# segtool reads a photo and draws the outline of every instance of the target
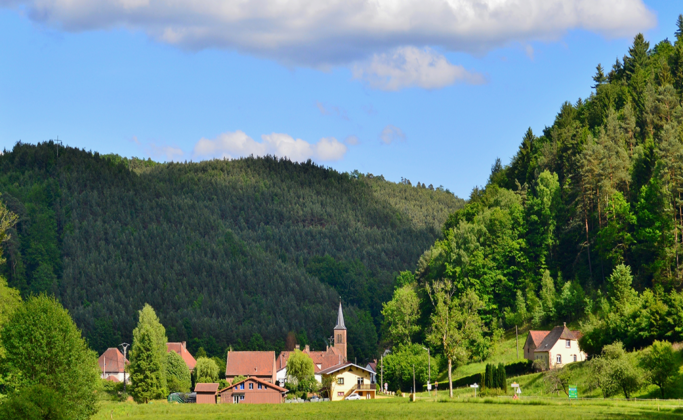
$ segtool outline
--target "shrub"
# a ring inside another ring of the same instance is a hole
[[[72,418],[67,413],[57,392],[46,386],[38,384],[23,389],[18,393],[14,394],[0,405],[0,418],[7,420],[66,420]]]

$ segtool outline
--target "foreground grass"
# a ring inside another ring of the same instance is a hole
[[[683,409],[672,403],[627,402],[597,401],[589,402],[523,401],[514,401],[510,399],[458,399],[448,400],[441,397],[435,401],[426,397],[412,404],[405,398],[394,398],[365,401],[350,401],[327,403],[281,404],[266,405],[228,404],[211,405],[181,404],[168,404],[163,401],[145,405],[103,402],[100,411],[93,419],[98,420],[128,419],[133,420],[192,419],[196,420],[281,418],[312,419],[340,418],[387,419],[407,418],[452,419],[456,414],[458,419],[480,419],[515,418],[546,420],[550,418],[593,419],[633,419],[642,418],[665,419],[683,419]]]

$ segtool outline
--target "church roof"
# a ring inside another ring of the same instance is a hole
[[[338,316],[337,324],[334,328],[334,330],[346,330],[345,324],[344,323],[344,319],[343,315],[341,301],[339,305]]]

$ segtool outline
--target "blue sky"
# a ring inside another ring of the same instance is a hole
[[[211,0],[193,2],[157,0],[0,0],[0,148],[11,149],[18,140],[34,143],[58,137],[70,146],[106,153],[180,161],[272,153],[298,160],[310,158],[338,170],[380,174],[393,181],[404,178],[447,188],[465,198],[474,186],[485,183],[496,156],[508,163],[528,126],[538,133],[551,124],[563,101],[588,97],[596,64],[608,68],[626,52],[636,32],[643,31],[652,44],[673,36],[676,18],[683,8],[670,1],[612,0],[551,0],[483,0],[494,12],[471,9],[472,0],[452,0],[455,18],[438,9],[438,1],[378,0],[384,8],[376,14],[358,12],[360,1],[332,2],[309,15],[313,2],[299,1],[286,10],[266,7],[272,0],[260,1],[269,12],[218,10]],[[341,9],[348,3],[357,9]]]

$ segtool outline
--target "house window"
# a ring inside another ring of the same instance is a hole
[[[253,383],[249,383],[249,389],[252,390],[253,390]]]
[[[573,362],[577,362],[577,355],[573,355]]]
[[[571,346],[571,340],[566,340],[566,348],[570,348]]]
[[[245,389],[244,384],[243,382],[241,385],[240,383],[240,389],[243,390]]]
[[[344,378],[342,377],[338,378],[337,377],[337,382],[339,385],[343,385],[344,383]]]
[[[258,387],[259,390],[262,389],[262,383],[261,385],[259,382]]]
[[[244,395],[240,395],[240,400],[244,400],[245,396]]]
[[[556,363],[560,364],[562,363],[562,359],[561,355],[558,354],[556,357]]]

